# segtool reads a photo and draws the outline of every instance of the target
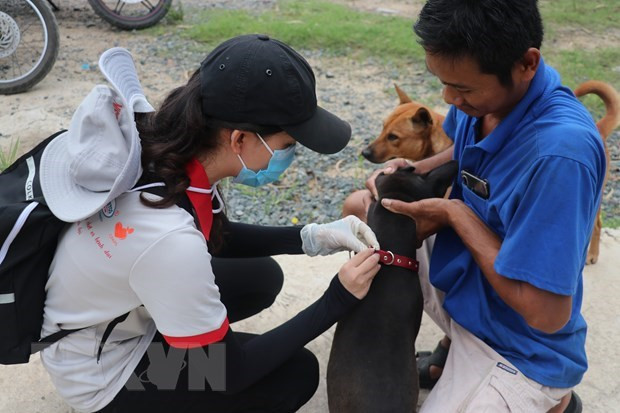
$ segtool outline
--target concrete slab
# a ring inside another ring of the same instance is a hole
[[[584,297],[583,312],[589,326],[587,349],[590,367],[583,381],[576,389],[584,403],[584,412],[599,413],[617,411],[620,404],[620,352],[620,319],[618,310],[620,290],[620,230],[605,229],[602,237],[600,261],[596,265],[586,267],[584,277]],[[235,324],[233,328],[237,331],[265,332],[293,316],[320,296],[331,278],[348,258],[348,254],[342,253],[329,257],[281,256],[276,259],[282,266],[286,275],[285,285],[280,295],[272,307],[249,319]],[[57,395],[37,356],[28,365],[12,366],[0,366],[0,413],[71,413],[72,411]],[[302,408],[301,413],[319,413],[327,411],[325,374],[334,327],[307,345],[319,358],[322,378],[318,391],[306,406]],[[441,337],[439,329],[425,316],[417,343],[418,349],[432,349]],[[422,399],[427,395],[423,392]]]

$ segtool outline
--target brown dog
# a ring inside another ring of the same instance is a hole
[[[421,104],[413,100],[395,84],[395,88],[400,99],[400,103],[385,121],[383,129],[379,137],[362,151],[362,155],[372,163],[382,163],[392,159],[401,157],[414,161],[429,157],[449,147],[452,143],[443,130],[443,124],[444,116],[433,111]]]
[[[609,175],[611,159],[609,149],[608,151],[606,140],[611,133],[620,123],[620,97],[614,88],[610,85],[603,82],[591,80],[583,83],[576,88],[574,92],[577,97],[583,96],[590,93],[595,94],[601,98],[605,104],[606,110],[605,116],[596,123],[597,127],[602,138],[605,149],[607,164],[607,168],[604,186]],[[599,246],[602,223],[601,216],[599,207],[593,231],[587,256],[586,264],[593,264],[597,262],[599,254]]]
[[[426,158],[444,150],[453,143],[445,134],[442,127],[444,117],[425,106],[413,100],[395,84],[395,88],[400,99],[400,103],[386,119],[381,133],[377,139],[370,144],[362,151],[362,155],[372,163],[382,163],[393,158],[403,158],[414,161]],[[579,97],[591,93],[598,95],[605,103],[606,115],[596,123],[602,137],[607,158],[607,176],[609,175],[610,161],[610,156],[605,140],[620,123],[620,98],[613,87],[603,82],[591,80],[583,83],[575,89],[574,94]],[[602,223],[599,209],[590,243],[586,264],[592,264],[597,262],[599,254],[599,245]]]

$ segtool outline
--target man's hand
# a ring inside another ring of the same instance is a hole
[[[413,202],[405,202],[397,200],[387,199],[382,199],[382,205],[391,212],[402,214],[408,216],[416,222],[416,235],[417,243],[416,248],[420,247],[425,239],[436,233],[445,226],[450,225],[449,210],[452,206],[453,202],[447,199],[441,198],[431,198]]]
[[[384,168],[374,171],[366,181],[366,187],[371,193],[374,199],[378,201],[378,195],[375,183],[376,178],[381,173],[390,174],[398,169],[410,166],[415,167],[415,172],[419,174],[423,174],[447,162],[452,159],[453,151],[453,145],[447,148],[447,149],[428,158],[413,162],[403,158],[394,159],[387,162]]]
[[[366,187],[371,193],[374,199],[377,200],[378,198],[378,193],[376,188],[375,181],[378,175],[382,173],[386,174],[390,174],[394,172],[398,169],[407,167],[413,164],[402,158],[397,158],[399,159],[394,159],[387,162],[385,167],[377,170],[372,173],[366,181]]]

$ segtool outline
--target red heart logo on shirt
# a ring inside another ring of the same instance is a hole
[[[120,221],[115,224],[115,229],[114,233],[115,237],[119,238],[120,239],[124,239],[126,238],[128,234],[134,233],[134,229],[130,227],[123,227],[122,223]]]

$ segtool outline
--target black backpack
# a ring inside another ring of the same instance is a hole
[[[41,190],[38,169],[43,151],[49,142],[64,131],[61,131],[49,137],[16,161],[0,174],[0,364],[10,364],[27,363],[31,354],[33,345],[39,342],[43,318],[43,310],[48,269],[53,258],[59,233],[66,224],[54,216],[47,206]]]
[[[40,160],[44,150],[51,140],[66,131],[63,130],[47,138],[33,149],[21,157],[0,174],[0,364],[16,364],[27,363],[31,355],[52,344],[67,335],[82,329],[63,330],[41,339],[40,334],[42,326],[45,297],[45,287],[48,277],[48,271],[57,246],[58,236],[67,223],[56,218],[49,209],[42,194],[39,177]],[[108,324],[99,348],[99,358],[104,344],[115,325],[125,320],[129,313],[124,313]],[[186,197],[176,204],[193,215],[191,204]],[[160,195],[162,187],[145,189],[146,191]]]

